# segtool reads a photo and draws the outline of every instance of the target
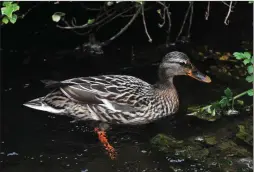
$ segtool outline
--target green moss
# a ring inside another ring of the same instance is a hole
[[[253,141],[252,128],[254,127],[250,126],[252,124],[246,123],[244,124],[246,125],[238,125],[239,130],[236,134],[236,137],[239,139],[252,146],[253,145]]]
[[[250,154],[246,149],[242,147],[237,145],[237,144],[230,140],[229,141],[223,142],[217,145],[219,146],[217,147],[219,151],[220,151],[223,156],[230,156],[243,157],[250,156]]]
[[[209,155],[209,150],[197,145],[188,145],[190,146],[186,146],[181,149],[178,149],[175,151],[177,155],[185,159],[195,160],[199,160],[203,159]]]
[[[156,147],[161,151],[166,152],[170,152],[174,150],[176,148],[182,147],[183,145],[183,141],[181,140],[177,140],[174,138],[173,137],[162,134],[159,134],[157,135],[151,139],[151,144]]]
[[[174,138],[170,136],[167,136],[163,134],[157,134],[151,141],[152,145],[154,146],[161,151],[165,152],[166,153],[170,153],[170,155],[185,159],[196,160],[205,158],[209,154],[209,150],[204,148],[198,144],[193,143],[189,142],[184,142],[181,140],[177,140]]]
[[[205,143],[208,145],[216,145],[217,143],[216,137],[214,136],[204,136]]]

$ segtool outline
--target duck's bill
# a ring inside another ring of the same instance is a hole
[[[209,83],[211,82],[211,80],[209,76],[205,75],[199,71],[197,70],[193,70],[189,72],[188,71],[187,75],[202,82]]]

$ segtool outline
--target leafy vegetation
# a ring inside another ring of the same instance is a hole
[[[241,52],[236,52],[233,54],[236,59],[241,60],[243,61],[241,62],[245,63],[243,64],[247,66],[247,70],[249,74],[246,78],[246,81],[251,82],[249,83],[253,82],[253,66],[254,62],[253,61],[254,59],[249,52],[239,53]],[[251,91],[249,95],[252,96],[253,96],[253,89],[251,94]]]
[[[2,23],[6,24],[10,23],[9,22],[13,24],[16,23],[18,17],[17,14],[14,13],[20,9],[20,8],[18,4],[18,3],[10,1],[6,1],[2,3],[1,12],[2,17],[3,15],[2,22]]]
[[[219,101],[214,102],[204,107],[196,106],[198,107],[191,107],[187,109],[193,113],[187,114],[190,115],[196,116],[199,118],[211,121],[217,120],[216,119],[221,116],[221,112],[225,111],[226,107],[229,110],[224,114],[229,115],[239,114],[238,113],[238,111],[234,110],[235,99],[236,100],[245,95],[252,96],[254,95],[254,92],[252,88],[234,96],[234,95],[230,88],[228,88],[224,90],[224,94]],[[254,62],[253,58],[249,52],[242,52],[244,53],[238,52],[236,52],[232,54],[237,60],[241,60],[246,67],[247,72],[249,76],[246,76],[245,80],[250,83],[253,83],[253,68]],[[241,105],[245,104],[244,103],[241,99],[236,102]]]

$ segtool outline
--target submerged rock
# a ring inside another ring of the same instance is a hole
[[[253,122],[251,118],[250,120],[246,120],[243,124],[239,125],[238,126],[238,132],[236,133],[236,137],[241,140],[247,144],[251,146],[253,146]]]
[[[193,160],[201,160],[203,159],[209,155],[209,150],[198,145],[188,145],[190,146],[185,146],[180,149],[176,149],[175,151],[175,155],[177,155],[183,158]]]
[[[209,159],[208,159],[207,163],[209,168],[213,170],[214,171],[231,172],[251,172],[253,167],[253,162],[251,158],[242,158],[240,159],[232,157],[217,157],[219,158]]]
[[[250,156],[250,153],[247,151],[248,150],[238,145],[232,141],[231,140],[227,140],[229,141],[221,142],[221,143],[217,145],[218,150],[220,153],[220,155],[225,156],[230,156],[230,157],[234,156],[239,157],[243,157]]]
[[[174,138],[173,137],[162,134],[157,134],[151,141],[152,145],[157,148],[161,151],[165,153],[170,153],[170,155],[178,157],[183,159],[196,160],[204,159],[209,154],[209,150],[197,144],[194,144],[190,142],[185,142],[181,140],[177,140]]]
[[[157,135],[153,138],[152,138],[151,142],[153,146],[157,147],[160,151],[167,153],[174,151],[175,148],[179,148],[183,146],[183,141],[181,140],[177,140],[174,138],[170,136],[168,136],[164,134],[159,134]]]
[[[204,136],[204,140],[207,145],[216,145],[217,143],[216,136],[211,135],[213,136],[211,136],[207,135],[209,136]]]

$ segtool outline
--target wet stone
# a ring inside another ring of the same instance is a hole
[[[242,124],[241,124],[237,126],[238,130],[236,134],[236,138],[240,140],[241,140],[247,144],[251,146],[253,146],[253,123],[252,119],[244,121]]]
[[[222,142],[217,145],[217,147],[221,154],[225,156],[229,156],[233,157],[231,156],[244,157],[248,156],[251,154],[247,151],[248,150],[238,145],[232,141],[231,140],[227,140],[229,141]]]
[[[215,136],[204,136],[204,140],[207,145],[213,145],[217,144],[217,141]]]
[[[183,146],[183,141],[181,140],[177,140],[174,138],[173,137],[162,134],[160,134],[156,135],[154,138],[153,137],[151,141],[152,145],[158,148],[159,148],[160,151],[165,152],[170,152],[174,151],[175,148],[179,148]]]

